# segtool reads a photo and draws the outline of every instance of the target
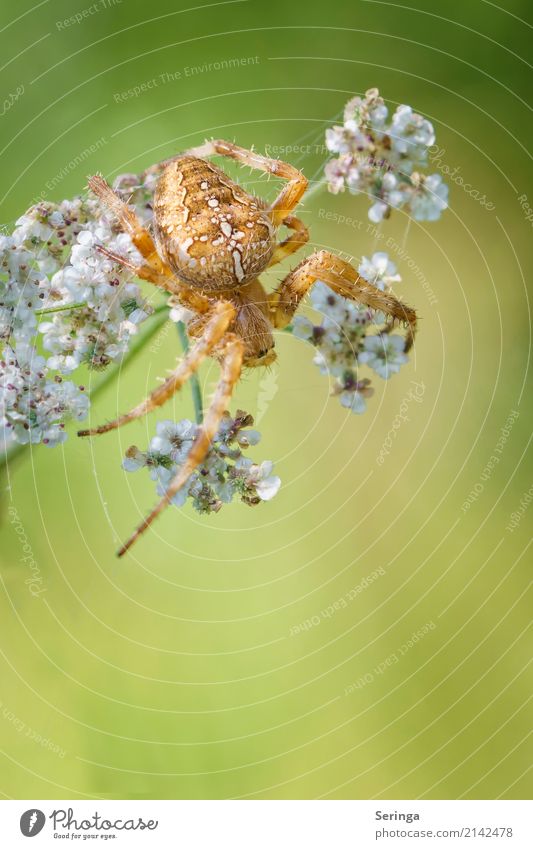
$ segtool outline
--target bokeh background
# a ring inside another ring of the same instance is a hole
[[[91,6],[89,0],[22,2],[1,7],[2,92],[25,91],[1,117],[1,221],[8,226],[40,194],[57,200],[82,191],[88,173],[137,171],[209,136],[223,136],[262,150],[277,147],[314,182],[320,177],[323,135],[350,96],[377,85],[390,107],[407,102],[435,123],[441,163],[472,186],[472,195],[450,180],[450,208],[437,223],[410,224],[399,212],[376,233],[367,232],[367,199],[318,191],[302,208],[313,248],[324,247],[361,257],[388,245],[404,279],[397,291],[421,313],[421,331],[410,364],[388,382],[380,381],[365,416],[353,416],[330,398],[307,345],[285,334],[278,339],[279,361],[271,375],[253,373],[240,385],[233,404],[256,414],[263,437],[253,456],[273,459],[284,484],[276,500],[252,510],[237,504],[205,519],[188,509],[168,511],[124,560],[116,561],[114,549],[154,501],[153,484],[142,474],[126,475],[119,464],[128,444],[146,445],[158,418],[192,416],[191,396],[185,392],[158,415],[90,443],[71,436],[63,448],[35,448],[11,463],[2,482],[0,792],[10,798],[527,798],[531,790],[529,645],[530,583],[531,471],[526,461],[530,429],[528,258],[532,223],[523,204],[533,204],[530,159],[530,5],[525,0],[397,3],[356,0],[189,3],[100,0],[80,23],[63,25],[66,18]],[[91,416],[94,424],[128,408],[173,364],[179,347],[172,327],[96,399]],[[413,381],[424,385],[421,403],[412,402],[383,465],[376,459]],[[40,571],[43,593],[32,597],[15,524],[22,525]],[[320,614],[377,569],[379,577],[330,617]],[[240,177],[250,189],[271,196],[276,185],[244,170]],[[137,96],[119,97],[125,91],[166,73],[169,78]],[[483,474],[511,416],[499,462]],[[200,375],[207,394],[216,379],[215,365],[206,365]],[[328,210],[361,223],[347,225],[325,217]],[[419,630],[425,632],[403,655],[401,647]],[[93,145],[79,166],[68,165]],[[300,622],[319,622],[294,634]]]

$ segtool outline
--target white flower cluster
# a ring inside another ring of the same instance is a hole
[[[346,103],[343,126],[336,126],[326,131],[326,145],[329,151],[339,155],[327,163],[325,170],[330,192],[337,193],[347,187],[353,194],[364,193],[374,200],[368,214],[371,221],[378,223],[389,216],[392,208],[404,208],[416,221],[437,220],[448,204],[448,188],[439,174],[424,174],[419,170],[427,166],[428,149],[435,143],[435,132],[431,122],[414,112],[410,106],[400,104],[389,121],[389,112],[376,88],[367,91],[364,98],[356,97]]]
[[[322,374],[332,376],[334,380],[332,394],[340,397],[340,403],[354,413],[361,414],[366,411],[366,399],[372,396],[374,391],[369,378],[359,376],[359,366],[366,365],[383,379],[389,379],[391,375],[397,373],[408,358],[404,352],[405,340],[400,336],[389,333],[388,328],[372,335],[366,335],[370,329],[382,328],[387,318],[381,313],[359,305],[338,295],[323,282],[317,282],[311,293],[312,306],[324,316],[321,323],[317,325],[304,316],[296,316],[293,325],[293,333],[300,338],[310,341],[316,348],[314,359]],[[388,290],[393,282],[400,282],[401,278],[394,264],[385,252],[377,252],[370,258],[364,257],[357,271],[380,290]]]
[[[129,237],[115,227],[107,213],[95,199],[76,198],[57,204],[42,201],[17,220],[13,234],[0,236],[0,428],[4,429],[7,441],[40,442],[52,446],[65,439],[63,421],[69,417],[82,418],[87,413],[88,399],[81,389],[61,378],[84,364],[93,369],[103,368],[123,354],[138,326],[153,311],[143,300],[140,289],[132,280],[132,272],[99,251],[100,246],[135,263],[138,257]]]
[[[72,381],[65,381],[57,374],[53,380],[47,379],[46,361],[43,357],[36,355],[33,345],[20,340],[13,349],[9,344],[4,350],[0,364],[2,383],[0,389],[0,413],[6,441],[10,438],[20,443],[41,442],[46,445],[57,445],[66,439],[64,420],[71,417],[81,421],[87,414],[90,400],[84,393],[84,386],[77,387]]]
[[[172,500],[173,505],[181,507],[189,498],[197,511],[201,513],[218,512],[223,503],[229,503],[236,497],[246,504],[252,506],[271,499],[279,492],[280,478],[272,474],[273,462],[267,461],[257,464],[243,455],[242,450],[260,441],[260,432],[250,429],[254,418],[239,409],[234,418],[226,412],[206,458]],[[173,477],[186,460],[200,426],[185,419],[176,423],[168,420],[159,422],[156,427],[157,436],[153,437],[146,453],[133,445],[127,450],[123,466],[126,471],[133,472],[145,467],[149,468],[151,478],[157,482],[157,492],[161,497],[165,493]]]

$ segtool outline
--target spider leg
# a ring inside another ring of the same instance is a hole
[[[298,250],[309,240],[309,231],[303,222],[295,216],[289,215],[282,223],[288,228],[294,232],[276,246],[268,267],[270,267],[280,262],[286,257]]]
[[[280,160],[271,159],[255,152],[238,146],[230,142],[222,140],[206,141],[203,145],[187,150],[186,154],[203,158],[212,155],[221,155],[226,156],[252,168],[268,173],[288,181],[287,185],[283,188],[274,202],[269,206],[267,211],[272,222],[275,227],[283,223],[301,199],[308,185],[308,181],[300,171],[291,165]]]
[[[144,227],[131,206],[124,202],[101,175],[97,174],[88,178],[88,186],[92,191],[116,217],[123,231],[130,235],[133,243],[148,263],[161,274],[173,275],[171,269],[163,263],[157,252],[154,242],[148,230]]]
[[[115,262],[131,270],[139,278],[148,281],[170,293],[178,296],[182,293],[183,286],[177,281],[175,277],[160,273],[161,272],[150,263],[135,264],[125,257],[114,253],[103,246],[99,245],[97,248],[98,252]]]
[[[415,311],[389,293],[382,291],[359,276],[351,264],[329,252],[322,250],[302,261],[280,284],[269,298],[272,320],[275,327],[282,328],[289,323],[305,295],[317,280],[323,281],[341,296],[376,310],[382,311],[396,321],[403,323],[408,327],[405,343],[405,351],[409,350],[413,343],[416,330],[417,318]]]
[[[169,377],[142,402],[127,413],[120,416],[114,420],[96,428],[78,431],[78,436],[84,437],[102,434],[120,427],[147,414],[154,409],[162,405],[179,390],[223,337],[236,312],[233,305],[228,302],[219,302],[215,307],[210,318],[206,322],[202,334],[181,362],[171,373]]]
[[[231,333],[226,336],[228,340],[221,361],[221,375],[213,398],[202,425],[198,431],[186,461],[173,478],[165,494],[156,506],[137,528],[133,534],[124,544],[117,553],[119,557],[123,555],[145,531],[159,514],[166,508],[173,498],[186,483],[191,475],[206,457],[223,415],[227,407],[235,385],[240,376],[243,359],[244,347],[242,341]]]

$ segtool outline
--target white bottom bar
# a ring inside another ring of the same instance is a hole
[[[184,847],[188,849],[301,849],[359,849],[369,847],[427,847],[486,846],[510,849],[531,849],[533,845],[532,805],[526,801],[335,801],[119,801],[0,801],[0,823],[1,845],[7,847],[28,846],[28,838],[36,837],[35,847],[70,845]]]

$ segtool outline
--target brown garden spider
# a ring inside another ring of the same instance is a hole
[[[195,342],[168,378],[141,403],[129,412],[97,428],[79,431],[80,436],[100,434],[122,426],[162,405],[185,383],[208,355],[220,361],[221,373],[216,391],[184,465],[179,469],[163,497],[117,553],[122,556],[163,510],[206,456],[243,367],[265,366],[275,361],[273,330],[287,326],[313,283],[320,279],[340,295],[380,311],[407,326],[405,350],[411,348],[416,328],[416,311],[362,279],[350,264],[325,250],[315,252],[293,269],[270,295],[257,279],[262,272],[302,247],[309,240],[306,226],[291,213],[306,191],[307,179],[294,167],[281,161],[273,160],[223,140],[207,142],[165,162],[155,190],[153,208],[153,238],[134,213],[101,176],[90,177],[88,185],[116,217],[122,229],[127,232],[145,261],[138,267],[130,266],[137,276],[163,288],[194,315],[187,328]],[[289,181],[271,205],[251,195],[205,157],[218,154]],[[291,232],[282,242],[277,241],[278,228],[284,224]],[[127,261],[102,249],[110,257],[123,265]]]

